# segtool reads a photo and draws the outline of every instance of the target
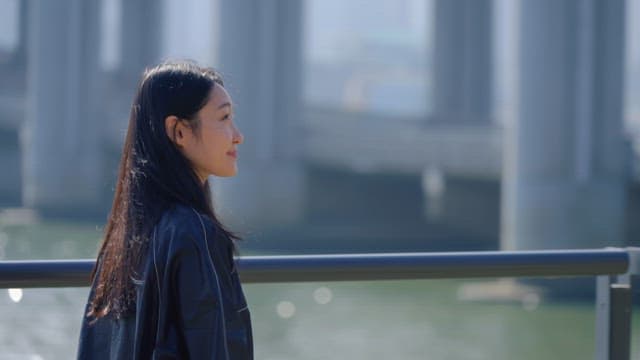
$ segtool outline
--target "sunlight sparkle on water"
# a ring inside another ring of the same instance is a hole
[[[282,301],[277,304],[277,306],[276,311],[281,318],[286,318],[284,319],[290,318],[295,314],[296,308],[294,304],[292,302],[288,301]]]
[[[23,296],[23,292],[22,289],[16,288],[10,288],[12,289],[8,289],[8,292],[9,296],[13,302],[17,303],[20,302]]]
[[[313,295],[314,299],[317,303],[322,305],[327,304],[332,300],[333,295],[331,290],[327,287],[319,287],[314,291]]]

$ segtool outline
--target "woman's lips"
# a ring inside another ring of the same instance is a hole
[[[230,151],[226,153],[228,154],[226,155],[228,155],[234,158],[237,158],[237,151]]]

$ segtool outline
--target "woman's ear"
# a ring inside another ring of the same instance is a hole
[[[172,115],[165,118],[165,129],[166,133],[169,138],[176,146],[181,147],[183,146],[185,139],[185,126],[176,116]]]

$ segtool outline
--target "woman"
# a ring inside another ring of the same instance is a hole
[[[187,62],[162,64],[146,71],[140,83],[132,108],[111,211],[105,229],[105,234],[92,275],[92,285],[82,325],[78,353],[78,359],[253,359],[253,347],[249,313],[233,260],[235,236],[220,223],[211,206],[208,175],[227,177],[237,174],[237,146],[243,142],[243,137],[233,123],[233,105],[220,76],[213,70]]]

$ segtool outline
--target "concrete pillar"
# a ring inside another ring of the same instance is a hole
[[[435,0],[433,11],[434,30],[433,35],[433,55],[434,59],[433,82],[433,112],[428,119],[428,124],[452,127],[459,126],[493,126],[493,0]],[[487,201],[487,184],[480,181],[471,184],[465,179],[454,179],[442,176],[442,192],[425,191],[424,198],[426,212],[425,216],[428,221],[453,224],[458,229],[464,229],[479,238],[497,236],[490,230],[496,221],[497,215]],[[430,183],[430,175],[444,172],[435,165],[422,172],[422,183]],[[477,208],[485,208],[483,215],[479,218]],[[473,159],[474,154],[468,154],[469,159]]]
[[[122,4],[120,41],[121,45],[121,58],[118,70],[131,86],[128,90],[132,96],[135,91],[135,86],[139,80],[142,72],[147,67],[153,66],[156,62],[160,61],[162,31],[158,28],[166,26],[163,20],[163,2],[155,0],[138,0],[134,1],[120,0]],[[185,19],[171,19],[175,21],[181,21]],[[129,98],[129,103],[133,100]]]
[[[214,178],[214,202],[222,211],[222,216],[241,228],[245,225],[256,227],[296,222],[303,215],[305,179],[300,158],[301,154],[300,131],[302,122],[300,118],[302,75],[302,2],[295,0],[220,0],[220,14],[218,63],[225,79],[225,84],[235,103],[237,124],[245,136],[245,144],[239,148],[239,174],[233,180]]]
[[[434,10],[435,27],[434,32],[434,113],[429,122],[448,125],[461,124],[490,124],[492,120],[492,36],[493,4],[492,0],[436,0]]]
[[[17,37],[15,46],[5,57],[0,65],[0,77],[2,81],[0,85],[0,168],[4,169],[4,173],[0,178],[0,205],[5,206],[19,206],[22,201],[22,180],[21,163],[22,157],[20,151],[19,130],[24,120],[25,103],[24,102],[26,58],[26,21],[26,1],[14,3],[14,7],[9,3],[0,5],[3,11],[9,11],[8,15],[17,18]]]
[[[627,179],[622,122],[622,106],[624,43],[624,0],[601,1],[593,0],[538,0],[521,2],[519,16],[519,118],[506,129],[503,195],[501,248],[507,250],[582,248],[594,248],[623,245],[624,192]]]
[[[99,74],[97,70],[98,56],[98,1],[63,0],[59,1],[29,1],[28,32],[27,102],[26,120],[23,129],[23,203],[27,206],[59,213],[79,209],[90,212],[93,207],[99,204],[102,175],[100,156],[100,129],[101,119],[98,105],[101,100]]]
[[[163,21],[163,2],[154,0],[138,0],[134,1],[118,0],[109,0],[117,2],[114,16],[118,18],[117,28],[104,30],[115,31],[114,36],[117,40],[116,53],[103,71],[105,72],[105,98],[109,100],[105,108],[105,123],[103,135],[105,142],[105,150],[108,154],[106,159],[107,179],[115,184],[116,171],[120,158],[128,124],[130,108],[143,70],[158,63],[161,58],[161,37],[162,32],[158,30],[166,25]]]

